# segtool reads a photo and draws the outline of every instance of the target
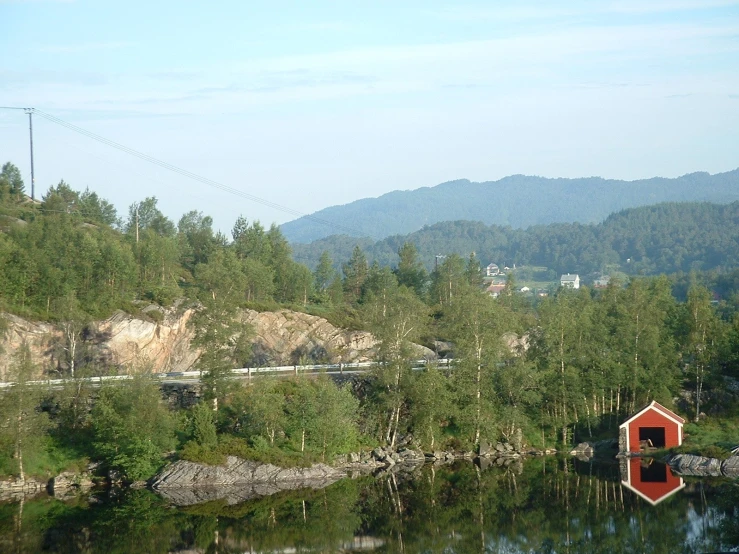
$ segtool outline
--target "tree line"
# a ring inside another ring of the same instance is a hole
[[[597,274],[617,271],[632,275],[653,275],[695,271],[724,270],[736,267],[739,262],[739,201],[729,204],[687,203],[667,203],[624,210],[613,214],[599,224],[559,223],[533,226],[521,229],[461,220],[436,223],[409,234],[393,236],[377,241],[340,235],[324,238],[309,244],[292,244],[297,257],[313,268],[325,250],[335,259],[347,259],[356,245],[362,248],[369,260],[385,265],[397,265],[399,247],[406,242],[414,243],[426,268],[430,270],[434,267],[436,255],[454,253],[465,256],[473,250],[485,264],[543,266],[552,270],[554,279],[561,273]]]

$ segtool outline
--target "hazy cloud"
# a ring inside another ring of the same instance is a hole
[[[428,16],[444,20],[453,21],[475,22],[480,20],[505,21],[527,21],[594,16],[602,16],[610,14],[653,14],[701,10],[726,7],[739,6],[739,0],[630,0],[624,1],[594,2],[571,2],[565,6],[555,6],[549,3],[523,3],[513,6],[484,7],[463,5],[437,10],[426,10],[421,12]]]
[[[89,72],[69,70],[65,71],[39,70],[32,71],[0,70],[0,88],[8,89],[17,86],[32,84],[50,85],[52,84],[71,85],[94,86],[100,86],[108,83],[108,78],[104,74],[97,72]]]
[[[146,76],[153,79],[165,81],[170,81],[183,82],[195,80],[201,76],[201,72],[191,71],[186,71],[172,70],[170,71],[161,71],[147,74]]]
[[[62,54],[79,53],[92,51],[109,50],[127,48],[135,44],[131,42],[121,41],[113,41],[109,42],[103,42],[81,43],[75,44],[45,45],[39,46],[37,50],[45,53]]]

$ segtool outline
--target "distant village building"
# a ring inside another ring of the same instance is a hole
[[[599,289],[607,288],[610,282],[610,276],[602,276],[595,280],[594,279],[593,286],[594,288]]]
[[[524,286],[520,288],[519,291],[523,293],[529,292],[531,291],[530,287],[526,286]]]
[[[486,276],[495,276],[500,274],[500,270],[499,266],[493,263],[490,263],[486,268]]]
[[[579,289],[580,285],[580,279],[578,274],[571,274],[563,274],[560,279],[560,286],[568,288]]]
[[[485,290],[494,298],[496,298],[505,290],[506,286],[505,284],[499,284],[493,283]]]

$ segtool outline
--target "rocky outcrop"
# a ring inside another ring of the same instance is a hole
[[[49,481],[47,489],[49,493],[58,498],[67,498],[72,497],[89,490],[94,487],[95,483],[92,479],[92,475],[88,472],[79,473],[71,472],[63,472]]]
[[[574,455],[580,459],[589,459],[593,457],[595,453],[595,449],[593,444],[586,442],[584,442],[577,445],[574,449],[570,451],[570,455]]]
[[[231,505],[253,498],[272,494],[282,491],[303,488],[322,488],[331,484],[346,476],[345,472],[323,464],[318,464],[305,468],[284,468],[229,456],[224,466],[212,466],[181,460],[168,467],[153,480],[151,486],[163,497],[174,504],[181,506],[219,499],[224,499]]]
[[[727,459],[722,462],[721,467],[722,472],[724,476],[739,478],[739,453]]]
[[[24,480],[17,479],[11,480],[0,480],[0,501],[22,498],[28,496],[32,496],[46,491],[47,487],[48,481],[44,480],[39,480],[32,478],[28,478]]]
[[[7,331],[4,338],[0,337],[0,380],[7,381],[7,375],[13,356],[24,342],[29,346],[33,360],[38,366],[49,367],[53,354],[51,348],[55,341],[60,340],[62,335],[61,331],[49,324],[32,322],[11,314],[0,314],[7,321]]]
[[[155,372],[184,371],[190,369],[199,357],[200,351],[191,347],[191,341],[195,331],[187,324],[195,312],[194,308],[181,309],[177,306],[171,309],[165,310],[157,306],[150,305],[141,312],[149,315],[152,319],[133,317],[121,311],[116,312],[109,318],[96,325],[97,336],[99,337],[101,354],[112,365],[120,367],[125,366],[150,365]]]
[[[78,351],[82,352],[82,342],[98,366],[151,368],[154,372],[183,371],[189,369],[199,357],[199,350],[191,348],[193,330],[187,325],[194,312],[193,308],[181,309],[177,306],[167,310],[152,305],[143,309],[141,318],[118,311],[106,320],[93,322],[86,326],[78,342]],[[10,314],[2,314],[8,323],[8,330],[4,340],[0,341],[0,379],[5,380],[14,355],[24,342],[29,346],[34,363],[47,375],[54,377],[59,376],[67,370],[64,334],[61,328],[47,323],[32,322]]]
[[[142,315],[138,317],[119,311],[107,319],[89,324],[84,331],[84,344],[87,354],[93,356],[98,367],[109,366],[130,369],[146,369],[156,372],[177,372],[192,369],[201,352],[192,346],[193,328],[188,324],[195,312],[194,308],[178,304],[167,310],[153,304],[142,309]],[[366,361],[373,359],[377,339],[367,332],[343,330],[334,326],[324,318],[288,310],[265,312],[245,310],[241,319],[253,326],[255,335],[253,340],[254,366],[259,366]],[[59,327],[46,323],[36,323],[8,314],[3,314],[8,323],[8,332],[0,344],[0,380],[7,380],[7,372],[14,354],[25,341],[29,345],[34,363],[44,371],[44,375],[59,376],[67,371],[64,333]],[[417,345],[417,358],[433,359],[435,355],[431,350]]]
[[[264,354],[266,359],[258,360],[260,365],[284,365],[302,363],[333,363],[371,360],[376,341],[371,333],[359,331],[347,331],[336,327],[323,318],[303,313],[286,310],[271,312],[258,312],[246,309],[243,320],[253,326],[255,334],[256,355]]]
[[[739,456],[733,456],[723,461],[716,458],[711,458],[687,454],[676,454],[669,457],[665,460],[675,472],[681,475],[696,476],[717,476],[739,477]]]

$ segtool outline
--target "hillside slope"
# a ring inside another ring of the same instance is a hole
[[[322,251],[327,251],[338,264],[347,260],[355,244],[365,251],[369,260],[392,266],[398,263],[397,251],[404,242],[413,243],[427,268],[432,269],[436,254],[448,255],[454,253],[467,257],[472,251],[483,264],[545,266],[559,273],[570,272],[590,273],[619,268],[629,274],[654,274],[684,271],[739,267],[739,201],[730,204],[692,203],[667,203],[624,210],[611,215],[599,224],[554,224],[533,226],[525,230],[467,221],[440,222],[410,234],[389,237],[370,245],[363,239],[351,239],[345,236],[328,237],[307,245],[294,244],[294,253],[301,261],[315,268]]]
[[[315,220],[327,221],[355,231],[351,235],[370,237],[377,240],[396,234],[407,234],[442,221],[465,220],[518,228],[555,223],[597,223],[612,213],[628,208],[667,202],[703,201],[725,203],[739,200],[739,168],[732,171],[713,175],[703,172],[688,174],[675,179],[657,178],[633,181],[608,180],[597,177],[573,179],[556,179],[519,175],[482,183],[460,180],[410,191],[395,191],[376,198],[363,199],[341,206],[332,206],[305,217],[283,224],[280,229],[291,243],[307,243],[334,234],[337,230]]]

